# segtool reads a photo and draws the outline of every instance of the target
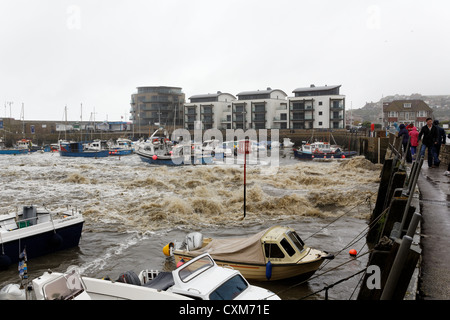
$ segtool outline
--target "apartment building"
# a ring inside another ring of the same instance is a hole
[[[341,85],[321,86],[310,85],[310,87],[296,88],[293,92],[295,97],[289,97],[289,129],[341,129],[345,128],[345,96],[339,93]]]
[[[265,90],[247,91],[237,94],[238,100],[232,103],[232,114],[231,116],[232,122],[231,129],[257,129],[274,129],[287,128],[287,95],[284,91],[277,89],[272,89],[269,87]]]
[[[137,93],[132,94],[131,99],[130,119],[136,127],[140,126],[157,125],[168,126],[179,125],[183,125],[183,106],[185,102],[185,95],[180,87],[154,86],[150,86],[146,87],[137,87]]]
[[[230,129],[232,121],[232,102],[236,100],[236,97],[231,94],[218,91],[214,94],[200,94],[189,97],[190,103],[185,103],[183,109],[184,113],[183,117],[184,123],[183,127],[189,130],[197,129],[201,129],[205,130],[214,128],[219,129]]]

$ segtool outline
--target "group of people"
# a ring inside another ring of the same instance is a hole
[[[428,149],[428,155],[427,159],[429,168],[438,168],[440,163],[439,157],[441,145],[446,143],[446,134],[444,129],[439,126],[439,121],[431,118],[427,118],[426,123],[419,132],[416,127],[412,124],[405,126],[405,124],[400,124],[399,128],[398,137],[402,137],[402,143],[404,152],[406,152],[406,160],[409,164],[414,160],[417,154],[417,148],[421,139],[422,141],[422,145],[419,154],[424,157],[426,149]],[[450,177],[450,162],[447,169],[447,170],[444,174]],[[408,148],[408,140],[410,143],[410,148]],[[450,140],[450,134],[448,136]]]

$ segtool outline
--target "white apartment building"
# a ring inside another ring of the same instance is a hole
[[[190,97],[190,103],[184,103],[184,128],[189,130],[198,129],[204,130],[213,128],[218,129],[226,129],[231,127],[232,102],[236,100],[236,97],[231,94],[218,91],[216,94],[205,94],[195,95]],[[202,128],[195,128],[197,123]]]
[[[233,102],[232,107],[232,129],[257,129],[272,129],[287,128],[287,115],[288,111],[287,107],[288,103],[287,99],[287,95],[284,91],[277,89],[271,89],[270,87],[265,90],[247,91],[237,94],[238,100]]]
[[[191,130],[196,128],[205,130],[213,128],[218,129],[310,129],[314,128],[335,129],[345,128],[345,96],[339,94],[340,85],[316,87],[312,85],[306,88],[300,88],[293,90],[295,97],[288,97],[286,93],[279,89],[271,89],[239,92],[236,97],[231,94],[219,92],[212,94],[203,94],[190,97],[190,103],[184,103],[184,128]]]
[[[326,86],[317,87],[312,84],[310,87],[298,88],[293,91],[295,97],[289,97],[289,129],[341,129],[345,128],[345,96],[339,94],[340,85]]]

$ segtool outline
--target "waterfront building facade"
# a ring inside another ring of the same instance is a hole
[[[432,109],[422,100],[395,100],[391,102],[387,102],[383,103],[383,123],[384,127],[392,127],[395,123],[399,124],[403,123],[407,125],[411,123],[419,129],[426,124],[426,118],[432,117],[433,113]]]
[[[136,128],[139,126],[174,126],[183,124],[183,106],[185,102],[185,96],[180,87],[154,86],[147,87],[137,87],[137,92],[131,95],[130,121],[131,119]]]
[[[293,91],[295,97],[289,97],[289,129],[345,129],[345,96],[340,94],[340,85],[326,86],[319,86],[311,85],[310,87],[298,88]]]
[[[184,122],[183,127],[189,130],[200,129],[204,130],[213,128],[218,129],[230,129],[232,121],[232,111],[231,113],[232,102],[236,100],[236,97],[231,94],[218,91],[216,94],[200,94],[189,97],[190,103],[185,103],[183,109],[184,113],[183,118]]]

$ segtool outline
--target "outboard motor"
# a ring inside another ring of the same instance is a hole
[[[197,232],[193,232],[186,235],[185,244],[186,242],[186,248],[188,251],[193,250],[199,249],[202,247],[203,241],[203,236],[201,233]]]

